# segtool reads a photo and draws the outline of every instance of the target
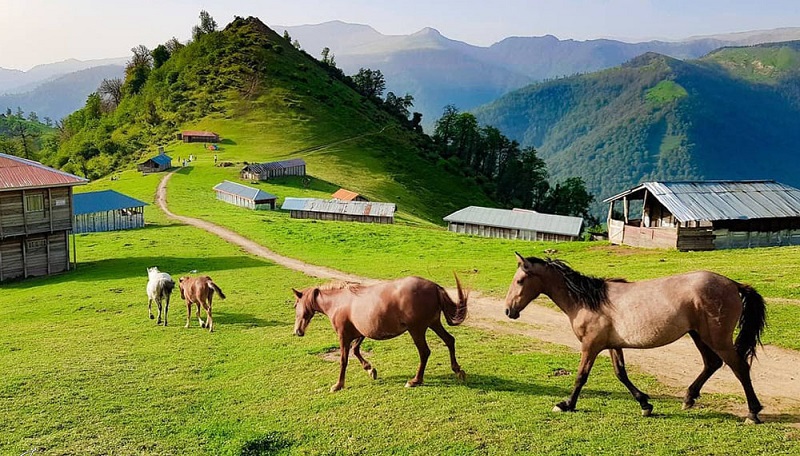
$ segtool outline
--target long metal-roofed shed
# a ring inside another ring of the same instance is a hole
[[[162,152],[157,155],[153,157],[148,159],[137,166],[138,171],[144,173],[159,172],[164,171],[172,167],[172,158]]]
[[[41,164],[37,162],[10,155],[0,153],[0,281],[59,273],[70,269],[69,248],[69,234],[72,230],[73,220],[73,186],[86,184],[88,180]]]
[[[517,209],[512,210],[471,206],[450,214],[443,219],[448,222],[448,230],[453,232],[488,237],[537,241],[572,241],[577,239],[580,235],[584,219],[577,217],[547,214],[533,211]]]
[[[683,250],[705,250],[767,246],[800,245],[800,190],[771,180],[755,181],[715,181],[647,182],[605,200],[609,205],[608,222],[609,240],[613,243],[644,247],[667,248]]]
[[[267,180],[271,178],[285,176],[295,175],[302,176],[306,175],[306,162],[302,159],[291,159],[280,161],[256,164],[249,164],[244,167],[240,173],[241,178],[247,180]]]
[[[213,132],[205,131],[184,130],[177,135],[177,139],[181,140],[185,143],[192,143],[196,142],[203,143],[217,143],[221,141],[219,135]]]
[[[280,209],[290,211],[291,218],[298,218],[343,221],[354,221],[371,223],[390,224],[394,223],[394,215],[396,208],[395,203],[328,200],[309,198],[295,198],[287,197]]]
[[[74,233],[103,232],[139,228],[144,227],[144,207],[148,204],[141,201],[113,190],[104,190],[95,192],[75,193],[74,198]]]
[[[277,196],[264,191],[226,180],[216,185],[213,189],[216,193],[218,199],[222,201],[242,207],[256,210],[275,209]]]

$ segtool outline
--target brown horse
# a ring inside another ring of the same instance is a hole
[[[766,312],[763,299],[753,288],[712,272],[700,271],[633,283],[618,279],[604,279],[582,275],[557,259],[523,258],[518,252],[518,268],[508,292],[505,303],[507,316],[515,320],[527,305],[540,294],[545,294],[569,317],[572,328],[581,344],[581,359],[572,394],[568,399],[556,405],[553,411],[574,411],[579,394],[587,379],[596,357],[602,350],[609,349],[616,375],[640,404],[643,416],[649,416],[653,407],[648,403],[649,397],[634,386],[627,377],[622,348],[654,348],[671,343],[688,333],[702,355],[704,369],[688,389],[684,399],[684,410],[692,407],[706,381],[725,363],[730,367],[744,388],[749,410],[746,423],[761,423],[758,415],[762,407],[753,389],[750,377],[750,365],[765,325]],[[738,325],[739,331],[734,343],[733,334]]]
[[[384,340],[409,332],[419,352],[420,362],[416,375],[406,383],[406,388],[422,385],[424,372],[430,352],[425,335],[429,327],[444,341],[449,350],[451,367],[461,381],[465,378],[465,374],[455,359],[455,338],[445,330],[440,320],[442,312],[449,326],[461,324],[466,317],[467,297],[457,277],[458,303],[454,302],[443,288],[434,282],[418,277],[407,277],[392,281],[366,286],[351,282],[336,282],[319,287],[311,287],[300,291],[292,289],[295,295],[296,322],[294,332],[298,336],[303,336],[310,321],[316,312],[327,315],[340,340],[341,362],[339,379],[331,388],[331,393],[343,388],[351,343],[355,341],[352,351],[364,368],[373,379],[377,378],[377,372],[361,355],[360,346],[365,338]]]
[[[194,278],[185,276],[180,278],[180,288],[181,298],[185,299],[187,306],[187,316],[185,328],[189,328],[192,307],[192,303],[197,305],[197,317],[200,324],[201,328],[207,328],[213,332],[212,303],[214,291],[218,294],[221,299],[226,299],[225,295],[209,276],[202,276]],[[201,318],[200,311],[201,305],[205,310],[207,318],[205,322]]]

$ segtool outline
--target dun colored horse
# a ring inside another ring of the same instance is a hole
[[[185,299],[187,306],[187,315],[185,328],[189,328],[190,320],[191,316],[192,304],[196,304],[197,308],[197,317],[200,324],[201,328],[208,328],[210,332],[213,331],[212,304],[214,291],[218,294],[221,299],[227,298],[222,291],[213,281],[209,276],[202,276],[194,278],[185,276],[179,279],[181,298]],[[205,322],[202,319],[200,314],[201,305],[205,310],[207,318]]]
[[[361,356],[360,346],[365,338],[384,340],[409,332],[419,352],[420,362],[416,375],[406,383],[406,387],[414,387],[422,384],[425,369],[430,353],[426,340],[426,332],[429,327],[441,338],[449,349],[451,368],[459,379],[465,379],[465,373],[456,361],[454,337],[446,331],[441,322],[442,312],[449,326],[461,324],[466,317],[467,297],[457,277],[458,303],[454,302],[443,288],[434,282],[418,277],[407,277],[391,281],[368,286],[352,282],[336,282],[321,286],[308,288],[301,291],[292,288],[295,295],[296,322],[294,332],[298,336],[303,336],[310,321],[317,312],[327,315],[339,339],[341,355],[340,375],[338,380],[331,388],[331,393],[343,388],[351,343],[355,342],[353,346],[353,353],[373,379],[377,378],[377,370]]]
[[[766,312],[763,299],[753,288],[712,272],[700,271],[633,283],[620,279],[604,279],[583,275],[558,260],[521,257],[517,252],[518,266],[505,301],[507,316],[515,320],[527,305],[540,294],[545,294],[568,316],[573,330],[581,344],[581,359],[573,390],[569,398],[555,406],[554,411],[574,411],[581,388],[585,385],[596,357],[603,349],[609,349],[616,375],[640,404],[643,416],[649,416],[652,410],[648,396],[633,385],[626,374],[622,348],[654,348],[671,343],[688,333],[702,355],[704,369],[688,388],[683,403],[684,410],[692,407],[706,381],[725,363],[730,367],[742,385],[746,396],[749,410],[746,423],[761,423],[758,415],[762,408],[751,383],[750,366],[765,325]],[[738,325],[739,333],[733,342],[733,334]]]
[[[170,275],[166,273],[159,271],[157,267],[152,267],[147,269],[148,275],[148,281],[146,289],[148,297],[148,311],[150,319],[154,319],[152,312],[152,303],[156,302],[158,309],[158,317],[157,324],[161,324],[162,320],[162,301],[165,301],[165,308],[163,314],[163,318],[164,326],[167,326],[167,318],[171,294],[174,288],[175,284]]]

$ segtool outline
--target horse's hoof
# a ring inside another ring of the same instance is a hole
[[[336,392],[342,389],[343,387],[342,385],[336,384],[330,388],[330,391],[331,393]]]
[[[557,405],[553,407],[552,411],[555,412],[559,413],[561,412],[565,412],[568,410],[564,410],[562,409]]]
[[[575,411],[566,404],[566,402],[562,402],[555,405],[552,410],[554,412],[566,412]]]
[[[692,408],[695,404],[695,400],[691,399],[690,400],[686,400],[682,405],[682,410],[688,410]]]
[[[417,387],[423,384],[421,383],[423,382],[414,382],[410,380],[405,384],[406,389],[407,388]]]
[[[745,419],[744,423],[747,425],[751,425],[760,424],[764,422],[756,415],[754,416],[749,416]]]
[[[461,370],[456,373],[457,380],[464,382],[466,379],[466,373],[462,370]]]
[[[149,315],[149,317],[151,320],[155,318],[153,315]]]
[[[654,407],[650,404],[645,404],[647,405],[643,406],[641,412],[643,417],[647,417],[651,416],[653,408]]]
[[[376,380],[377,378],[377,371],[375,368],[371,368],[368,372],[368,373],[372,380]]]

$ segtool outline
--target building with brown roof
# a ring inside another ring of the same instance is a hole
[[[367,198],[355,192],[351,191],[341,188],[331,195],[333,199],[344,201],[369,201]]]
[[[87,184],[87,179],[45,166],[37,162],[10,155],[0,153],[0,281],[59,273],[70,269],[69,248],[69,236],[73,228],[73,186]]]
[[[213,132],[203,131],[185,130],[177,135],[177,139],[182,141],[186,143],[192,143],[196,142],[203,143],[218,143],[220,139],[219,135]]]

